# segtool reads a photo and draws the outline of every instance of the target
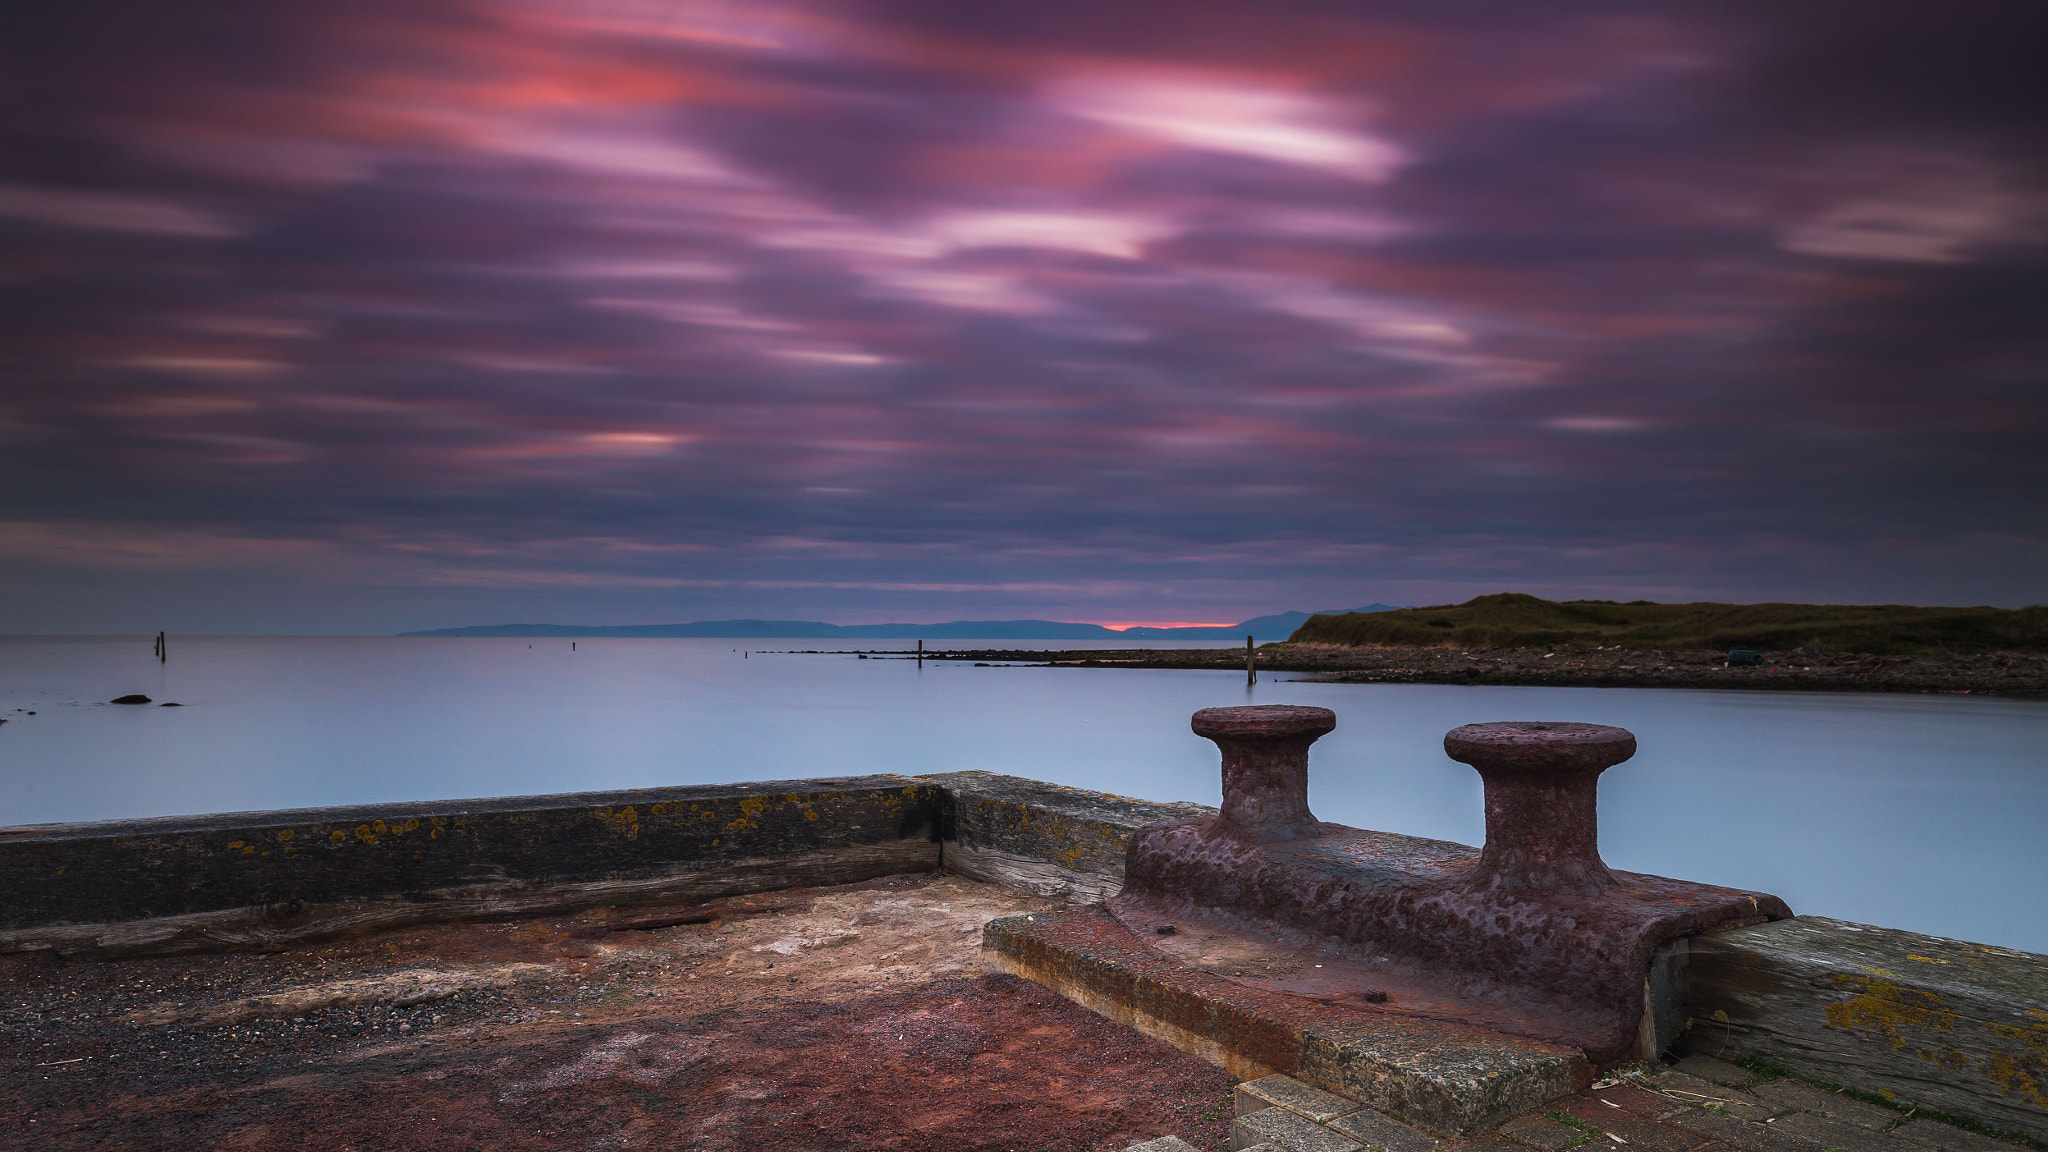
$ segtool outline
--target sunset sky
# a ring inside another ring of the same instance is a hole
[[[0,632],[369,632],[516,621],[610,624],[702,619],[1224,621],[1288,609],[1459,601],[1476,594],[2019,605],[2048,601],[2048,67],[2048,7],[2018,3],[1023,2],[785,3],[781,0],[199,0],[189,3],[14,5],[0,23]]]

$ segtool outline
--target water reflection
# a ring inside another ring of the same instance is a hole
[[[884,772],[916,773],[978,768],[1152,798],[1218,802],[1216,750],[1187,729],[1194,709],[1225,703],[1304,703],[1334,708],[1340,727],[1315,746],[1310,800],[1325,820],[1478,844],[1484,835],[1477,774],[1442,755],[1441,734],[1464,722],[1564,718],[1623,726],[1638,733],[1642,752],[1602,780],[1602,853],[1612,866],[1776,892],[1802,911],[2047,952],[2048,800],[2048,704],[1967,697],[1315,684],[1265,672],[1247,689],[1242,672],[981,668],[953,662],[780,655],[788,641],[566,640],[177,638],[170,661],[158,664],[149,638],[0,639],[0,820],[0,824]],[[94,706],[136,691],[186,708]]]

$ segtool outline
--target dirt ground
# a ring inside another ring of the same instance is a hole
[[[361,936],[285,952],[62,963],[43,953],[0,958],[0,1147],[37,1149],[286,1148],[322,1149],[549,1148],[1104,1150],[1171,1133],[1205,1149],[1224,1146],[1231,1080],[1209,1064],[1086,1012],[1033,984],[979,969],[980,926],[990,918],[1059,907],[953,877],[899,876],[852,886],[780,892],[697,907],[645,906],[565,918],[441,925]]]
[[[1799,650],[1764,652],[1762,665],[1729,667],[1724,651],[1693,650],[1355,647],[1288,643],[1263,646],[1255,652],[1260,674],[1297,673],[1328,682],[1474,684],[1541,686],[1693,688],[1815,691],[1869,691],[2036,697],[2048,696],[2048,655],[2017,653],[1937,655],[1862,655]],[[924,653],[927,664],[990,665],[1021,664],[1100,668],[1109,667],[1244,670],[1245,650],[1240,648],[1041,651],[1021,650],[970,650]],[[908,653],[874,651],[868,658],[913,658]]]

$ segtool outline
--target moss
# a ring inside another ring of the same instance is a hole
[[[1792,1071],[1759,1055],[1750,1055],[1739,1061],[1739,1065],[1755,1074],[1758,1078],[1758,1084],[1793,1076]]]

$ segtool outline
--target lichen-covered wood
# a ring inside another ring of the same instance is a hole
[[[1995,1127],[2048,1139],[2048,957],[1811,916],[1693,938],[1688,959],[1688,1045],[1693,1052],[1730,1059],[1759,1055],[1805,1078],[1875,1093],[1896,1101],[1972,1117]]]
[[[47,950],[66,956],[96,959],[242,949],[273,950],[355,933],[439,922],[562,914],[598,906],[711,899],[798,887],[838,885],[909,872],[936,872],[939,867],[939,845],[927,839],[907,839],[742,861],[719,867],[673,865],[645,877],[593,881],[503,880],[386,897],[280,905],[244,906],[214,911],[104,923],[49,925],[0,931],[0,953]]]
[[[951,872],[1013,889],[1092,903],[1116,895],[1122,885],[1130,834],[1146,826],[1212,816],[1218,810],[1197,804],[1152,802],[980,771],[964,771],[917,777],[943,790],[944,864]]]
[[[499,891],[535,883],[592,884],[661,880],[677,871],[760,867],[760,862],[905,841],[939,841],[940,789],[902,776],[870,776],[492,799],[430,802],[19,827],[0,831],[0,933],[64,925],[95,925],[246,909],[282,923],[298,917],[302,908],[401,898],[454,911],[462,900],[441,900],[432,893],[483,887]]]

